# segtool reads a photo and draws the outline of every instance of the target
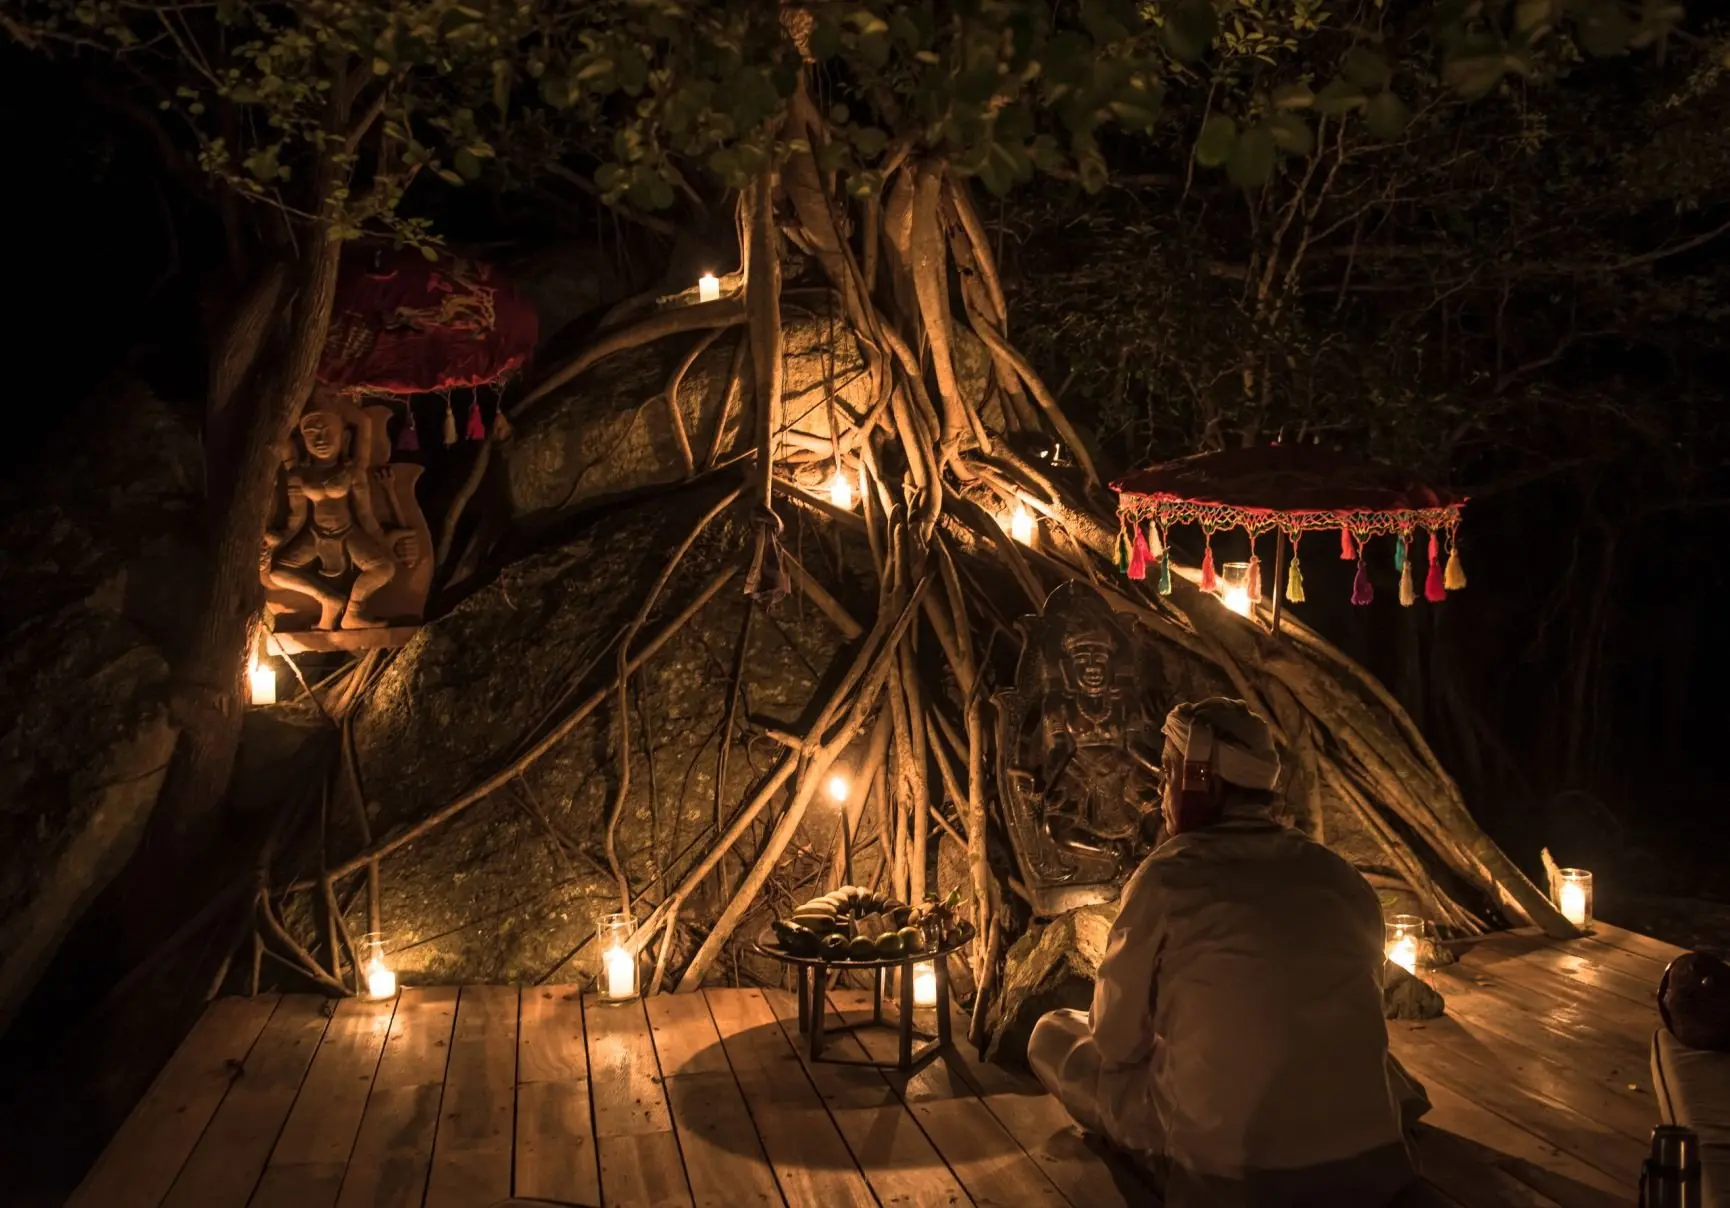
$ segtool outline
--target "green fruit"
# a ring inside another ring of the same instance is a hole
[[[915,954],[923,951],[925,947],[924,934],[917,928],[909,926],[902,928],[897,934],[900,938],[905,954]]]
[[[849,946],[848,954],[850,959],[860,961],[870,961],[878,958],[877,944],[869,938],[861,936],[854,938]]]
[[[827,960],[841,960],[847,958],[849,950],[848,940],[843,936],[836,934],[824,936],[820,943],[820,953]]]
[[[889,932],[878,937],[875,941],[876,952],[879,958],[889,959],[902,956],[904,951],[904,939],[898,932]]]

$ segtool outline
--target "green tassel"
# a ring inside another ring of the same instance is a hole
[[[1161,559],[1161,569],[1159,585],[1159,594],[1167,596],[1172,594],[1171,560],[1168,556]]]
[[[1396,572],[1403,572],[1407,562],[1407,539],[1401,535],[1396,543],[1394,554],[1394,568]]]

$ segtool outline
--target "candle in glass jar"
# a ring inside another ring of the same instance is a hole
[[[1419,968],[1424,924],[1422,917],[1408,914],[1397,914],[1387,920],[1386,929],[1385,954],[1387,961],[1415,974]]]
[[[914,964],[914,1003],[916,1007],[935,1007],[937,999],[935,964],[931,961],[924,961]]]
[[[367,966],[366,972],[369,997],[375,1000],[387,1000],[394,997],[397,991],[397,981],[395,973],[384,965],[381,957],[375,954]]]
[[[710,273],[705,273],[699,279],[699,301],[704,302],[710,302],[718,300],[720,296],[720,284],[718,278]]]
[[[1592,874],[1587,870],[1571,868],[1558,871],[1557,906],[1566,920],[1577,927],[1589,926],[1592,918]]]
[[[615,947],[605,952],[603,958],[606,986],[606,997],[616,999],[627,999],[634,996],[636,967],[635,960],[631,953],[621,947]]]

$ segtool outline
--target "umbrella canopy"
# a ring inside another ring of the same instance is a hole
[[[1169,569],[1165,557],[1167,532],[1173,524],[1195,523],[1204,531],[1203,589],[1217,588],[1211,537],[1221,530],[1243,529],[1251,541],[1249,598],[1260,599],[1259,559],[1254,553],[1255,537],[1273,528],[1292,546],[1285,599],[1301,603],[1303,592],[1297,549],[1304,531],[1339,530],[1342,558],[1360,563],[1353,590],[1353,603],[1368,603],[1373,596],[1364,562],[1370,537],[1394,536],[1393,565],[1401,575],[1401,603],[1414,603],[1417,594],[1409,558],[1411,542],[1427,536],[1429,563],[1423,594],[1433,602],[1466,585],[1456,544],[1465,498],[1428,486],[1395,469],[1356,461],[1310,446],[1272,445],[1201,454],[1141,469],[1112,484],[1119,497],[1118,563],[1134,579],[1158,569],[1163,590],[1169,590]]]
[[[487,264],[446,255],[430,261],[414,249],[345,261],[339,281],[330,329],[317,375],[321,384],[335,390],[405,395],[493,383],[524,366],[536,344],[539,326],[534,308]]]

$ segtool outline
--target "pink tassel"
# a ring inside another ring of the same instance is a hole
[[[1437,536],[1432,532],[1429,539],[1428,550],[1428,567],[1426,575],[1424,594],[1427,601],[1432,603],[1441,602],[1446,598],[1446,591],[1443,566]]]
[[[1341,560],[1354,560],[1357,556],[1350,531],[1342,526],[1340,531],[1341,539],[1341,551],[1340,556]]]
[[[1252,552],[1248,567],[1247,582],[1247,592],[1249,599],[1253,602],[1260,602],[1262,598],[1261,566],[1259,561],[1259,557]]]
[[[1201,569],[1201,589],[1205,592],[1213,592],[1218,590],[1218,581],[1213,558],[1213,552],[1209,543],[1204,550],[1204,557]]]
[[[1367,567],[1364,561],[1360,559],[1355,574],[1351,599],[1352,604],[1361,606],[1371,604],[1374,598],[1374,591],[1367,572]]]
[[[1129,578],[1135,580],[1145,580],[1148,566],[1152,556],[1142,528],[1137,524],[1130,555],[1127,573]]]
[[[470,441],[481,441],[485,439],[487,433],[481,406],[477,399],[471,403],[465,430],[465,438]]]
[[[399,429],[395,448],[399,452],[407,453],[419,451],[420,447],[412,409],[408,408],[406,412],[404,425]]]

